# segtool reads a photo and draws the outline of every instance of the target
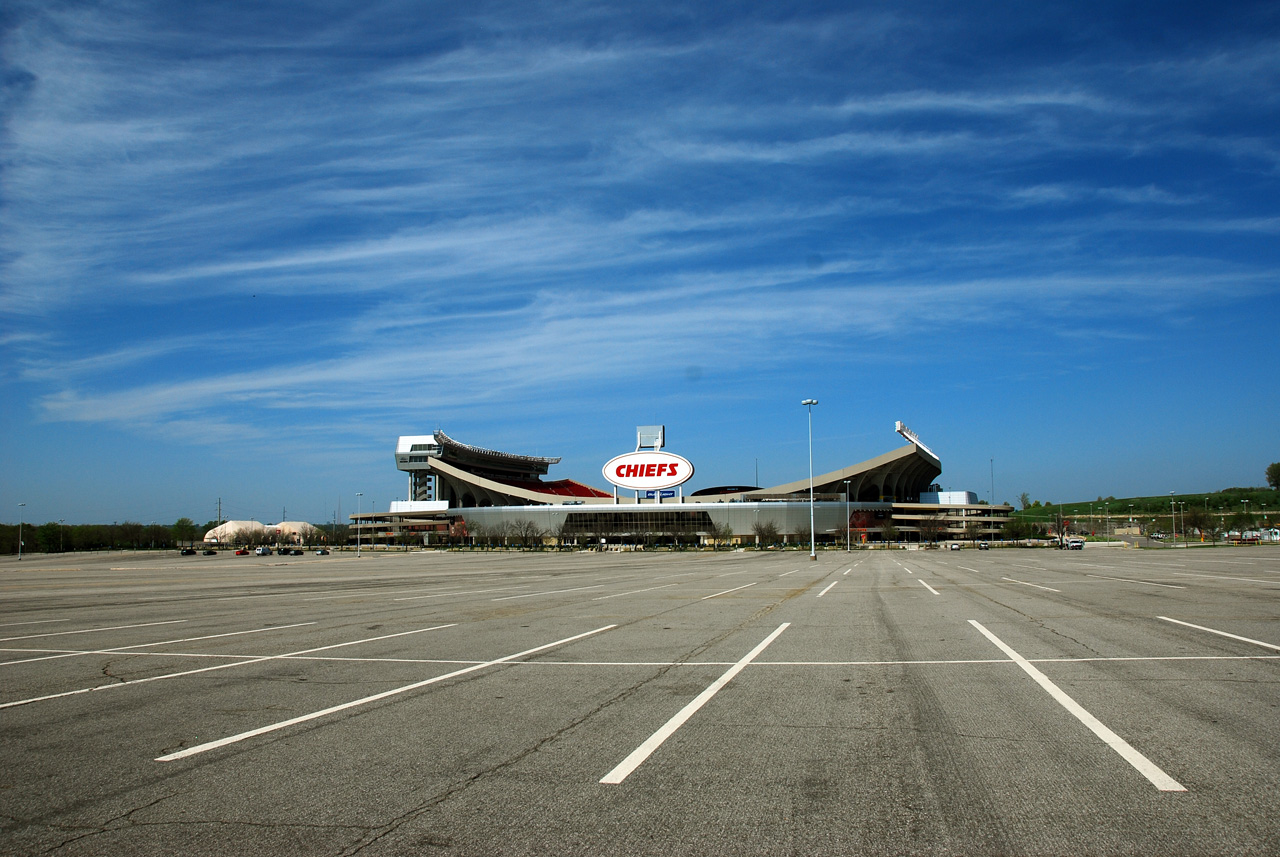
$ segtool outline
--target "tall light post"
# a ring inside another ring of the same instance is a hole
[[[814,503],[813,480],[812,447],[812,407],[818,404],[818,399],[806,399],[801,402],[808,410],[809,465],[809,489],[810,523],[811,546],[810,559],[816,561],[816,536],[814,528]]]
[[[849,480],[844,480],[843,482],[845,489],[845,500],[846,546],[846,553],[851,552],[851,529],[849,511]]]
[[[59,528],[60,538],[59,553],[64,552],[63,538],[64,530],[64,526],[65,519],[59,519],[60,530]]]
[[[359,558],[361,554],[361,531],[360,527],[361,521],[361,499],[363,495],[362,492],[357,492],[357,512],[356,521],[357,543],[357,557]]]
[[[1176,521],[1176,509],[1175,502],[1173,498],[1174,492],[1170,490],[1171,516],[1171,528],[1174,539],[1176,542],[1176,530],[1177,526]]]
[[[18,560],[21,561],[22,557],[23,542],[22,537],[22,532],[24,515],[21,510],[27,505],[24,503],[19,503],[18,507],[20,511],[20,520],[18,544]]]

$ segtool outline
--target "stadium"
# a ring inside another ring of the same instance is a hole
[[[388,511],[353,514],[350,541],[365,544],[414,544],[426,546],[513,542],[621,549],[661,545],[810,543],[810,537],[819,544],[917,543],[996,539],[1014,509],[981,502],[972,491],[942,492],[934,481],[943,472],[939,458],[899,421],[894,428],[907,443],[868,460],[819,475],[772,486],[724,486],[705,488],[684,496],[684,486],[694,473],[693,463],[664,451],[664,426],[638,426],[635,450],[615,457],[601,469],[612,490],[605,490],[571,479],[548,479],[549,470],[562,459],[491,450],[459,442],[438,429],[432,435],[400,436],[395,449],[396,467],[408,477],[408,500],[393,502]]]

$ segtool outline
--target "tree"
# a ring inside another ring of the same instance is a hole
[[[1244,533],[1254,527],[1256,521],[1255,516],[1250,512],[1244,511],[1240,511],[1233,514],[1229,520],[1230,529],[1236,532],[1243,537]]]
[[[510,532],[512,539],[522,549],[540,545],[545,535],[544,530],[533,521],[526,519],[518,519],[510,523]]]
[[[184,517],[178,519],[172,526],[171,530],[173,538],[180,543],[191,543],[195,541],[197,537],[197,526],[191,518]]]
[[[971,519],[966,522],[964,528],[966,538],[971,541],[977,541],[982,537],[983,531],[983,525],[981,521]]]
[[[1274,489],[1280,490],[1280,462],[1274,462],[1267,467],[1266,472],[1266,482]]]
[[[886,542],[897,542],[899,531],[891,517],[886,516],[880,527],[882,540]]]
[[[931,544],[935,543],[944,526],[944,522],[941,516],[934,513],[930,513],[921,516],[918,526],[921,541]]]
[[[707,532],[707,534],[712,543],[713,550],[718,550],[720,541],[726,541],[733,536],[733,528],[726,522],[713,522]]]
[[[571,525],[567,514],[555,527],[552,534],[555,540],[557,549],[558,550],[572,543],[576,542],[577,531]]]
[[[763,548],[776,544],[779,539],[779,531],[777,525],[772,521],[767,520],[763,522],[757,520],[753,525],[752,530],[759,546]]]
[[[1206,535],[1211,522],[1212,515],[1207,514],[1203,509],[1193,508],[1185,510],[1184,519],[1184,526],[1188,531],[1193,530],[1197,531],[1200,535]]]
[[[1019,495],[1018,499],[1021,509],[1025,511],[1031,507],[1032,503],[1029,493],[1024,492]]]

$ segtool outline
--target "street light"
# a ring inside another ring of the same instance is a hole
[[[362,492],[357,492],[357,508],[358,508],[356,521],[357,543],[357,557],[359,558],[361,554],[361,531],[360,527],[361,521],[361,505]]]
[[[850,480],[844,480],[843,482],[845,489],[845,498],[846,548],[847,553],[851,552],[851,529],[849,511],[849,488]]]
[[[65,519],[59,519],[60,530],[59,528],[60,536],[60,546],[59,553],[64,552],[63,542],[64,526]]]
[[[24,516],[21,510],[27,505],[24,503],[19,503],[18,508],[20,509],[20,520],[18,546],[18,560],[21,561],[23,544],[22,535],[23,520]]]
[[[818,399],[806,399],[801,402],[808,410],[809,461],[809,489],[810,523],[811,546],[810,559],[816,561],[816,536],[814,528],[814,504],[812,450],[812,407],[818,404]]]

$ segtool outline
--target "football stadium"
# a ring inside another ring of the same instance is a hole
[[[666,451],[664,426],[638,426],[635,448],[602,464],[601,475],[611,486],[607,490],[572,479],[549,478],[550,469],[562,459],[491,450],[457,441],[438,429],[432,435],[400,436],[395,449],[395,466],[408,476],[408,500],[393,502],[387,511],[353,514],[350,541],[366,545],[415,544],[428,547],[455,544],[531,543],[604,549],[633,549],[651,546],[764,545],[794,543],[847,546],[889,542],[907,544],[995,540],[1014,509],[980,501],[973,491],[942,492],[935,481],[943,471],[939,457],[899,421],[894,429],[907,443],[863,462],[768,487],[734,485],[703,488],[686,495],[683,488],[695,473],[695,463]]]

